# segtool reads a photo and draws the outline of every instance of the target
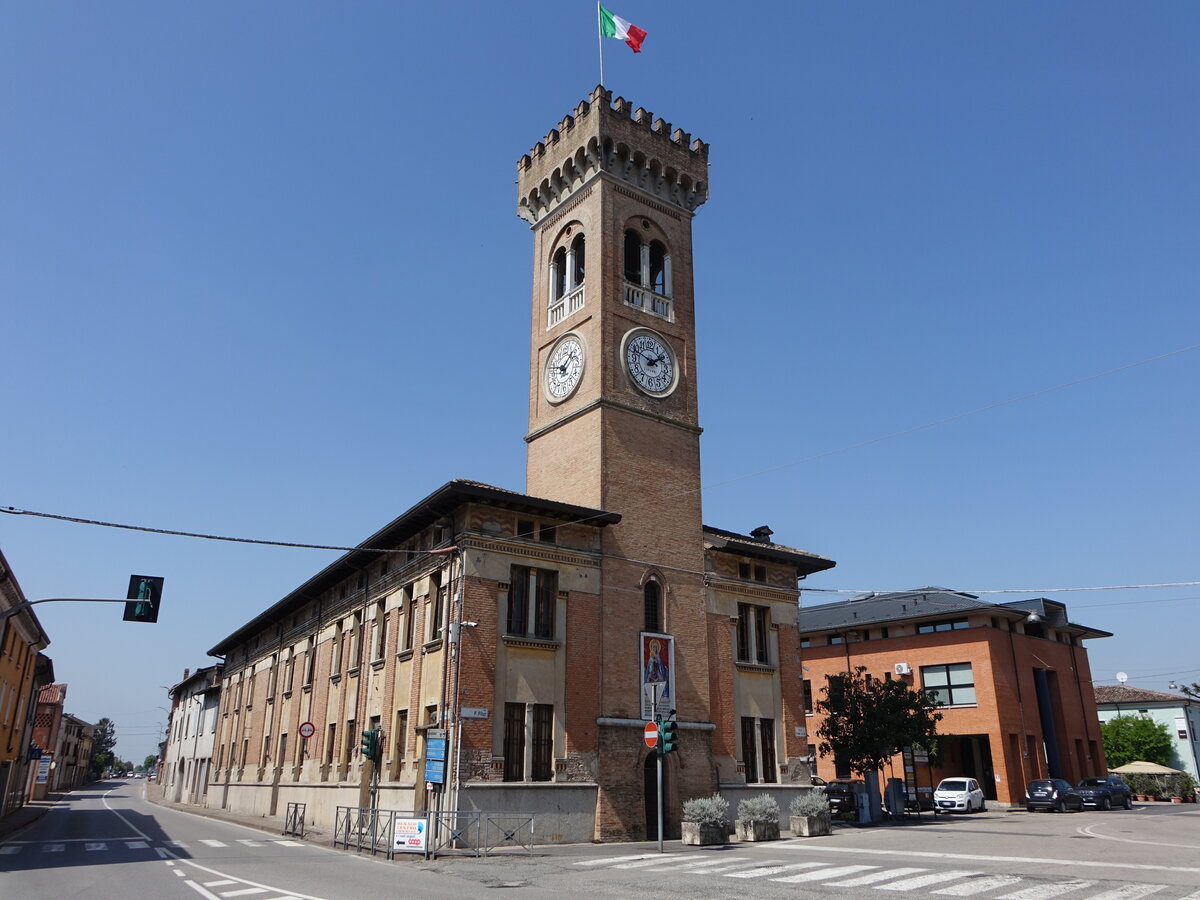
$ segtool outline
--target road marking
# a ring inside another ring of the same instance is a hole
[[[1098,825],[1095,824],[1084,827],[1080,827],[1076,829],[1077,833],[1085,834],[1091,837],[1124,843],[1139,844],[1146,844],[1154,846],[1172,847],[1197,850],[1195,849],[1200,849],[1200,844],[1181,844],[1169,843],[1161,841],[1151,841],[1137,840],[1098,833],[1092,830]]]
[[[256,894],[267,893],[267,889],[257,887],[249,888],[232,891],[221,892],[220,896],[224,898],[229,898]]]
[[[291,840],[279,840],[274,842],[279,846],[296,847],[302,847],[309,846],[305,843],[307,842]]]
[[[1021,877],[1009,875],[997,875],[976,879],[962,884],[936,890],[931,894],[954,896],[971,896],[988,891],[1018,884],[1022,881]]]
[[[752,878],[765,877],[799,869],[824,868],[829,864],[823,863],[803,863],[801,864],[766,866],[760,866],[737,872],[726,873],[723,877],[732,878]]]
[[[85,845],[85,851],[102,851],[107,850],[107,844],[103,842],[87,842]]]
[[[680,858],[676,855],[667,854],[654,857],[645,858],[635,861],[622,863],[612,866],[616,869],[626,869],[639,868],[654,865],[661,860]]]
[[[950,870],[917,876],[886,884],[879,885],[876,889],[894,891],[900,891],[904,892],[926,887],[930,885],[961,878],[979,875],[980,873],[964,870]]]
[[[240,883],[230,879],[224,879],[208,882],[204,882],[204,886],[209,888]]]
[[[1148,864],[1054,858],[949,853],[943,852],[852,848],[831,846],[826,844],[782,843],[776,844],[779,850],[820,852],[825,853],[851,853],[859,855],[881,856],[881,855],[902,857],[995,862],[1036,863],[1052,864],[1057,867],[1084,867],[1128,869],[1142,871],[1163,871],[1189,873],[1200,873],[1200,867],[1171,866]]]
[[[1048,900],[1066,893],[1095,885],[1097,882],[1093,880],[1074,880],[1055,884],[1050,884],[1031,887],[1003,895],[996,900]]]
[[[180,869],[173,869],[174,874],[177,876],[187,878],[187,873]]]
[[[265,891],[272,891],[289,900],[324,900],[322,898],[297,892],[289,892],[283,889],[240,878],[235,881],[249,886],[261,888]],[[176,857],[168,851],[162,851],[169,854],[181,864],[221,878],[231,877],[225,873],[201,864],[193,860]],[[218,897],[196,882],[189,880],[184,882],[207,898],[218,900]]]
[[[208,900],[220,900],[217,896],[207,890],[199,884],[191,880],[186,880],[185,884],[194,889]]]
[[[129,849],[148,849],[150,845],[145,841],[126,841],[125,846]]]
[[[1123,887],[1093,895],[1088,900],[1134,900],[1164,890],[1166,885],[1143,885],[1133,884]]]
[[[224,842],[212,839],[201,839],[200,843],[210,847],[221,848],[228,846]]]
[[[853,887],[864,886],[891,879],[927,871],[925,868],[904,867],[868,874],[863,876],[841,881],[828,882],[826,886],[838,886]]]
[[[264,846],[262,842],[248,839],[238,839],[237,843],[250,847],[255,848]]]
[[[23,847],[6,845],[7,846],[0,847],[0,855],[11,855],[19,852]]]
[[[829,878],[835,878],[879,867],[864,865],[851,865],[832,868],[826,868],[813,872],[808,872],[772,880],[783,883],[800,883],[812,881],[824,881]]]
[[[662,855],[649,856],[645,854],[640,854],[636,855],[624,856],[580,861],[576,862],[575,865],[588,867],[593,866],[598,866],[611,863],[645,859],[662,859]]]
[[[672,871],[681,871],[686,870],[691,874],[707,868],[746,860],[746,857],[719,857],[710,859],[704,859],[697,861],[675,862],[671,864],[649,868],[647,872]]]
[[[61,843],[48,843],[43,848],[43,852],[50,853],[63,852],[65,849],[65,844]]]
[[[182,849],[186,849],[188,845],[186,842],[172,840],[163,842],[163,846],[173,848]]]

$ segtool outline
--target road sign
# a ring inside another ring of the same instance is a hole
[[[644,729],[644,739],[647,747],[653,749],[658,746],[659,738],[659,732],[658,725],[653,722],[648,722]]]
[[[312,722],[306,721],[300,725],[298,731],[301,738],[306,739],[311,738],[315,733],[315,727]]]

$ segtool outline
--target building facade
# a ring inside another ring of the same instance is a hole
[[[52,671],[47,675],[49,660],[40,653],[51,643],[32,609],[24,605],[27,601],[4,556],[0,552],[0,817],[24,804],[28,796],[29,751],[32,733],[35,698],[48,679],[52,680]]]
[[[678,719],[681,749],[664,758],[664,815],[668,832],[678,833],[678,810],[686,798],[768,784],[783,794],[807,783],[796,626],[799,579],[835,565],[830,559],[774,543],[766,526],[742,534],[702,524],[691,221],[708,196],[708,146],[599,87],[518,163],[518,212],[533,230],[534,270],[529,375],[526,491],[519,493],[468,481],[451,481],[210,650],[226,662],[209,803],[273,815],[283,801],[306,801],[312,820],[330,822],[336,805],[479,810],[534,813],[540,841],[641,839],[657,819],[656,756],[643,742],[644,723],[656,716]],[[378,765],[360,758],[362,731],[382,731],[384,751]]]
[[[906,780],[910,791],[928,807],[933,786],[943,777],[968,775],[980,782],[989,801],[1020,805],[1027,782],[1040,777],[1062,777],[1073,783],[1084,776],[1107,774],[1085,641],[1110,634],[1070,622],[1064,604],[1039,598],[1000,604],[987,603],[972,595],[934,587],[910,592],[872,595],[803,609],[800,615],[809,754],[819,775],[829,780],[852,775],[836,759],[816,755],[822,718],[815,709],[827,677],[864,666],[870,676],[883,680],[899,679],[939,700],[943,717],[938,724],[940,755],[931,764],[920,751],[896,756],[880,775]]]
[[[90,779],[91,755],[94,733],[94,726],[70,713],[63,713],[54,754],[55,763],[51,776],[51,786],[53,791],[68,791],[86,784]]]
[[[1166,727],[1173,738],[1172,756],[1165,765],[1187,773],[1200,783],[1200,703],[1182,695],[1139,688],[1124,684],[1095,686],[1094,692],[1099,719],[1103,724],[1120,715],[1137,715],[1144,716]]]
[[[182,680],[170,689],[171,711],[168,736],[161,753],[162,763],[158,771],[159,787],[164,798],[176,802],[204,805],[213,763],[213,753],[218,722],[222,665],[214,665],[199,669],[193,673],[185,670]]]

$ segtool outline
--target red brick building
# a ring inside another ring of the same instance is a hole
[[[1062,777],[1074,782],[1084,776],[1107,774],[1085,641],[1111,634],[1071,622],[1063,603],[1037,598],[994,605],[973,595],[936,588],[876,595],[806,608],[800,613],[808,742],[816,772],[826,780],[850,775],[831,758],[815,758],[820,716],[812,712],[827,677],[864,666],[873,678],[902,680],[913,687],[929,691],[944,704],[939,729],[942,757],[940,765],[914,765],[908,754],[896,757],[880,776],[906,778],[927,801],[929,788],[944,776],[965,775],[979,780],[989,800],[1019,805],[1027,781],[1039,777]]]
[[[834,566],[833,560],[773,543],[769,527],[743,534],[702,525],[691,221],[708,196],[708,146],[599,87],[517,162],[518,213],[532,228],[534,262],[529,373],[526,492],[520,493],[467,481],[449,482],[211,649],[225,660],[210,803],[271,815],[289,801],[305,801],[312,820],[332,825],[335,806],[368,805],[373,790],[381,807],[401,810],[469,809],[534,813],[540,842],[646,838],[656,820],[656,758],[641,736],[655,710],[680,722],[680,750],[665,757],[665,818],[668,833],[678,833],[678,808],[690,797],[769,783],[783,796],[807,782],[796,628],[799,578]],[[363,730],[383,732],[379,765],[363,762],[359,747]]]

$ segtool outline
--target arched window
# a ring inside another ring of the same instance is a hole
[[[644,630],[648,632],[661,633],[663,629],[662,616],[661,588],[657,581],[650,580],[646,583],[644,589]]]
[[[625,301],[627,305],[642,309],[667,319],[673,319],[671,259],[666,246],[657,239],[643,244],[641,236],[636,230],[630,229],[625,232],[623,262],[625,285]]]
[[[548,323],[547,327],[552,327],[583,307],[584,303],[583,285],[585,273],[585,236],[579,232],[568,245],[560,247],[552,254],[549,274]]]
[[[626,280],[638,285],[642,284],[641,275],[641,238],[634,230],[627,230],[625,234],[624,247],[624,276]]]
[[[667,283],[667,263],[668,259],[665,246],[660,241],[651,241],[649,248],[649,270],[646,284],[656,293],[668,297],[670,293]]]

